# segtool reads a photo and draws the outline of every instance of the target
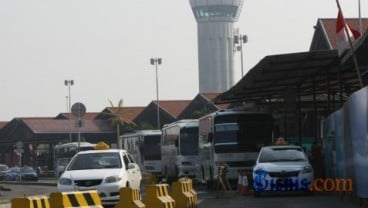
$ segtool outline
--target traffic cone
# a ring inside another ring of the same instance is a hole
[[[243,177],[242,173],[239,173],[238,180],[237,188],[237,192],[240,193],[241,192],[242,184]]]
[[[246,173],[242,178],[242,184],[240,194],[246,196],[246,195],[250,195],[251,194],[250,191],[248,181],[248,177],[247,179]]]

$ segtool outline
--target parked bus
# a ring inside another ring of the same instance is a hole
[[[130,153],[140,167],[142,171],[143,171],[155,174],[159,179],[161,176],[161,147],[160,149],[161,131],[159,130],[140,130],[133,133],[123,134],[120,138],[123,145],[123,149]]]
[[[250,112],[242,110],[237,110],[220,110],[202,117],[199,120],[199,164],[197,179],[211,187],[218,173],[218,169],[220,165],[227,165],[227,177],[232,185],[237,183],[239,175],[239,171],[251,171],[261,147],[267,145],[272,144],[273,138],[273,119],[272,114],[268,113],[254,112]]]
[[[66,166],[69,162],[72,157],[78,152],[78,142],[69,142],[71,143],[57,144],[54,148],[54,174],[57,178],[58,177],[63,173]],[[95,149],[96,145],[88,142],[80,142],[79,145],[79,149],[80,151],[91,150]]]
[[[196,166],[198,163],[198,119],[184,119],[186,120],[181,120],[168,124],[164,125],[162,129],[162,140],[161,138],[162,158],[163,167],[162,171],[167,180],[170,181],[174,180],[180,177],[186,176],[194,178],[196,174]]]

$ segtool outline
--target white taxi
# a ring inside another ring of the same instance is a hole
[[[119,191],[121,187],[130,187],[139,189],[142,177],[140,169],[131,156],[124,150],[113,149],[109,150],[92,150],[79,152],[72,158],[59,180],[57,186],[58,190],[62,192],[65,191],[70,191],[97,190],[101,198],[103,205],[111,205],[116,204],[119,200]]]
[[[287,145],[277,145],[275,146],[266,146],[261,149],[257,160],[253,170],[253,187],[255,196],[260,196],[260,193],[266,191],[303,191],[312,195],[313,191],[311,189],[314,177],[313,169],[308,160],[308,158],[301,146]]]

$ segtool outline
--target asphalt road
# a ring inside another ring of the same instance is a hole
[[[243,196],[236,192],[228,193],[223,197],[219,198],[217,197],[215,192],[199,188],[199,189],[196,188],[198,195],[198,208],[242,208],[246,207],[257,208],[312,208],[324,208],[328,207],[341,208],[360,208],[359,203],[358,203],[347,198],[343,199],[339,198],[335,193],[317,193],[313,196],[308,196],[297,193],[288,193],[266,194],[258,198],[256,198],[251,195],[247,196]],[[32,185],[0,184],[2,186],[11,189],[11,191],[1,191],[0,202],[0,208],[11,208],[10,199],[17,197],[39,195],[48,195],[52,192],[57,192],[56,186],[45,185]]]
[[[19,184],[0,184],[0,186],[1,186],[7,190],[1,190],[0,193],[0,208],[10,208],[10,200],[14,198],[22,197],[26,196],[43,195],[48,195],[49,193],[56,192],[57,190],[56,186],[48,185],[43,184],[43,185],[20,184]]]
[[[239,194],[235,194],[235,196],[230,196],[222,198],[216,198],[214,193],[207,193],[209,192],[200,194],[201,203],[199,205],[200,208],[243,208],[247,207],[256,208],[325,208],[329,207],[340,208],[359,208],[359,204],[355,202],[346,199],[344,200],[339,198],[337,194],[317,193],[312,196],[308,196],[303,194],[297,193],[281,193],[265,194],[260,197],[247,196],[243,196]]]

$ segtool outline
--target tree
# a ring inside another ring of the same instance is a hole
[[[116,130],[117,135],[116,142],[117,147],[119,148],[121,147],[119,139],[120,134],[120,130],[122,126],[127,125],[131,125],[136,126],[134,122],[131,121],[124,118],[123,115],[123,101],[121,98],[118,103],[117,107],[114,106],[111,100],[109,100],[110,106],[111,106],[110,111],[111,112],[104,113],[110,117],[109,119],[111,123],[111,124]]]

